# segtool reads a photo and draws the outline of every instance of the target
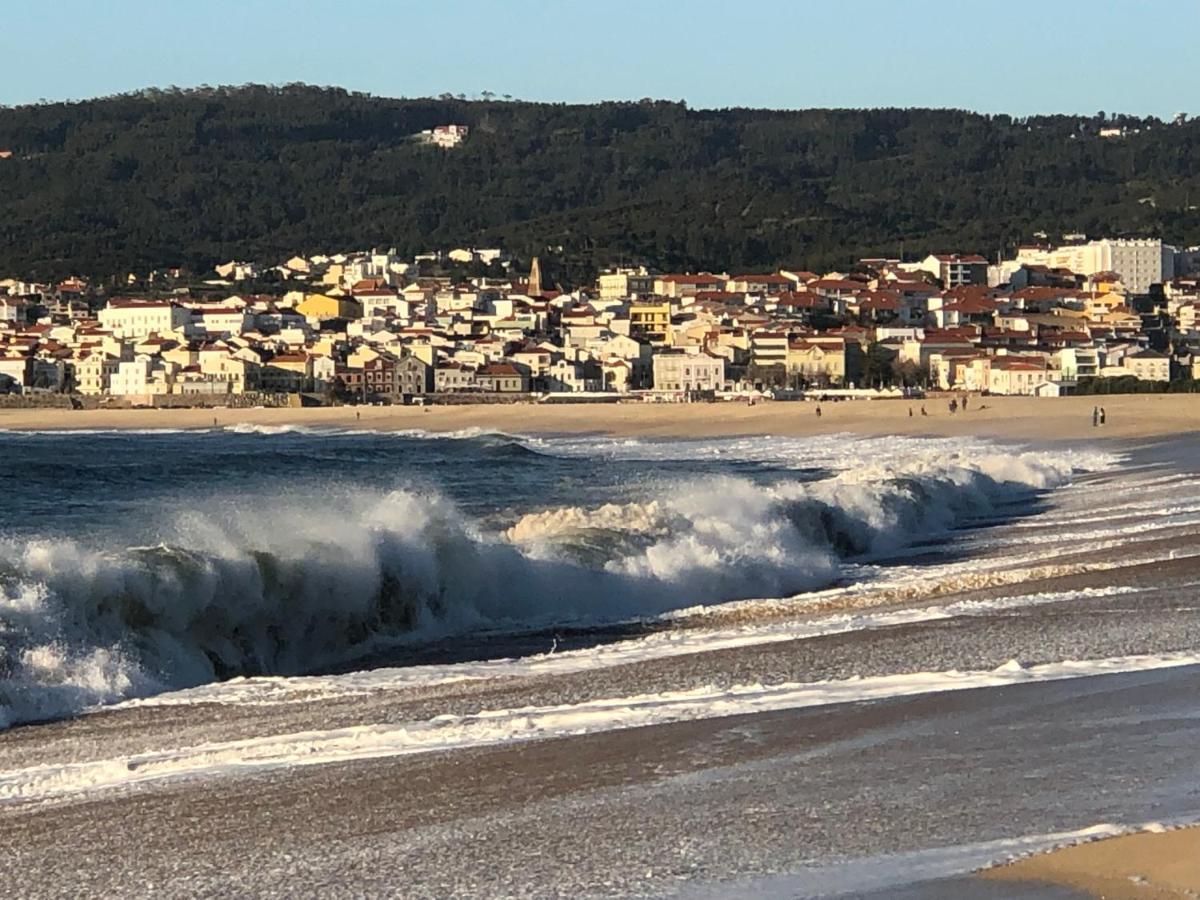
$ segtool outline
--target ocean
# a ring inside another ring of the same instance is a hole
[[[1068,482],[1074,469],[1104,466],[1104,458],[1068,453],[1011,455],[986,445],[931,441],[756,438],[677,443],[599,438],[524,439],[498,434],[425,435],[237,426],[202,432],[11,433],[0,436],[0,452],[12,476],[0,499],[4,635],[0,714],[9,724],[76,713],[98,705],[241,676],[307,674],[435,641],[483,633],[599,627],[748,598],[786,598],[842,582],[886,582],[889,567],[974,523],[1029,514],[1039,493]]]
[[[1186,708],[1200,659],[1200,607],[1196,603],[1200,483],[1185,440],[1148,447],[1032,446],[977,439],[827,437],[679,440],[235,426],[201,431],[0,432],[7,477],[0,502],[0,832],[26,835],[7,866],[33,868],[46,895],[95,890],[134,895],[124,877],[165,894],[307,892],[332,883],[412,896],[673,894],[683,883],[714,894],[833,895],[944,876],[1072,836],[1200,815],[1190,752],[1198,732]],[[119,866],[50,876],[55,837],[30,837],[30,816],[84,830],[75,839]],[[279,824],[249,826],[261,806],[287,808],[300,796],[332,797],[322,817],[285,815],[294,867],[269,868]],[[532,848],[571,840],[569,878]],[[169,863],[130,849],[158,842]],[[211,845],[226,827],[240,848]]]

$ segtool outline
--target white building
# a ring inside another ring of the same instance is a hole
[[[253,323],[253,318],[242,310],[220,306],[210,306],[191,310],[200,328],[208,338],[213,339],[226,337],[241,334],[250,328]]]
[[[113,300],[103,309],[99,311],[98,318],[101,326],[113,332],[117,337],[138,339],[147,337],[152,334],[166,335],[178,329],[186,329],[192,322],[191,311],[166,301]]]
[[[599,274],[597,281],[601,300],[608,301],[649,294],[653,293],[654,279],[645,267],[637,268],[621,268]]]
[[[594,367],[590,368],[584,363],[563,359],[559,359],[550,365],[544,376],[547,390],[554,392],[588,392],[601,390],[603,386],[599,371]]]
[[[119,363],[116,371],[111,374],[109,382],[109,394],[119,396],[143,396],[170,393],[170,373],[164,366],[155,366],[155,361],[149,356],[139,355],[136,359]]]
[[[253,279],[260,274],[261,268],[256,262],[230,261],[215,266],[215,271],[221,278],[239,281]]]
[[[103,352],[91,352],[74,361],[73,367],[74,371],[73,378],[75,390],[84,395],[102,395],[109,391],[111,377],[118,369],[120,360]]]
[[[1170,357],[1166,354],[1145,350],[1140,352],[1125,355],[1122,366],[1141,381],[1170,381]]]
[[[419,138],[426,143],[430,143],[445,149],[451,149],[460,145],[465,139],[469,132],[469,126],[460,124],[439,125],[429,131],[424,131],[419,134]]]
[[[654,389],[664,391],[714,391],[723,389],[725,384],[725,359],[704,353],[689,353],[677,351],[664,351],[654,355],[652,364]]]
[[[1114,272],[1121,276],[1122,283],[1134,294],[1148,293],[1151,284],[1167,282],[1174,276],[1175,250],[1158,239],[1104,239],[1054,248],[1026,247],[1019,250],[1016,259],[1018,263],[1068,269],[1075,273],[1088,276],[1102,272]]]

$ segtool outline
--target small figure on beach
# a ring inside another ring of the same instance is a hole
[[[1099,422],[1100,426],[1104,426],[1106,422],[1106,412],[1104,408],[1100,406],[1099,413]]]
[[[925,407],[923,404],[920,408],[921,416],[925,417],[926,416],[928,415]]]
[[[822,415],[822,411],[820,405],[817,405],[815,412],[816,415],[819,419]]]
[[[356,411],[356,421],[362,420],[361,419],[361,413],[360,411]]]
[[[218,422],[217,417],[213,417],[213,426],[214,428],[218,426]]]
[[[910,418],[913,417],[913,408],[910,406],[908,409],[908,415]]]
[[[949,403],[949,411],[952,415],[956,413],[958,408],[957,400],[951,399]]]
[[[1092,416],[1093,427],[1098,427],[1100,420],[1100,410],[1098,406],[1094,406]]]
[[[968,398],[964,395],[961,401],[961,407],[963,412],[966,412],[967,408],[967,402]]]

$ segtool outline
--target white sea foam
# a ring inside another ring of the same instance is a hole
[[[325,433],[340,433],[341,429],[324,428],[295,424],[280,424],[274,425],[268,424],[238,423],[232,425],[224,426],[221,430],[229,434],[271,436],[283,434],[319,435]]]
[[[891,441],[888,465],[860,463],[885,449],[842,442],[837,474],[818,483],[781,479],[765,485],[722,475],[661,485],[659,495],[637,503],[545,510],[523,518],[502,535],[487,530],[434,492],[403,491],[308,497],[292,503],[275,496],[181,516],[167,544],[113,551],[61,539],[0,543],[0,646],[4,654],[0,695],[0,724],[59,716],[94,706],[239,675],[296,674],[343,662],[392,644],[484,629],[521,630],[560,624],[594,624],[659,615],[674,609],[750,597],[783,597],[828,585],[840,577],[845,556],[893,551],[916,537],[931,536],[994,507],[1065,483],[1081,462],[1079,455],[1001,452],[993,446]],[[829,452],[834,444],[760,441],[723,449],[758,458],[771,449],[778,457]],[[653,445],[654,454],[687,454],[688,444]],[[577,454],[585,444],[574,438],[567,451]],[[595,452],[606,454],[611,443],[600,439]]]
[[[0,802],[61,800],[101,790],[134,786],[181,778],[195,778],[485,746],[738,715],[906,697],[941,692],[1037,683],[1111,674],[1200,665],[1200,654],[1179,653],[1068,661],[1027,667],[1014,661],[991,671],[920,672],[842,680],[774,685],[750,684],[598,699],[576,704],[481,711],[467,716],[441,715],[427,721],[365,725],[217,742],[78,763],[40,765],[0,773]]]
[[[1136,587],[1116,586],[962,601],[930,606],[827,615],[800,622],[786,621],[732,627],[671,629],[636,638],[579,649],[484,661],[374,669],[334,675],[238,678],[125,702],[117,708],[220,703],[225,704],[272,705],[429,687],[466,681],[567,675],[659,659],[867,631],[1065,603],[1074,603],[1138,593]],[[746,605],[764,602],[746,600]]]

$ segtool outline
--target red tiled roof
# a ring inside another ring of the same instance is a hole
[[[492,363],[481,367],[477,370],[477,374],[488,376],[518,376],[522,373],[511,364],[503,363]]]
[[[683,284],[699,284],[720,283],[726,280],[718,276],[702,274],[700,275],[687,274],[658,275],[658,280],[674,283]]]

